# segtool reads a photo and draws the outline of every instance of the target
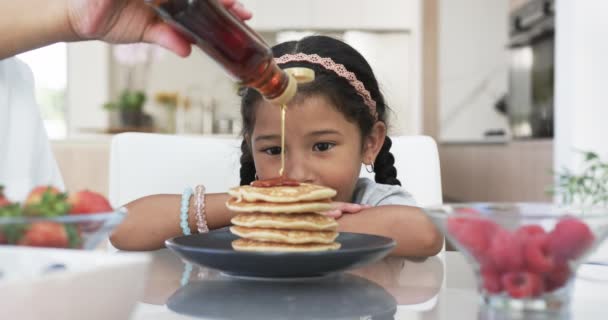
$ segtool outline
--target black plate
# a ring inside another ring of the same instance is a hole
[[[203,234],[176,237],[165,241],[166,246],[183,258],[195,264],[219,270],[226,274],[238,276],[253,277],[271,277],[275,278],[290,277],[304,277],[319,276],[358,267],[378,261],[387,255],[395,245],[395,241],[389,238],[372,235],[342,232],[336,240],[341,244],[341,248],[334,251],[285,253],[271,252],[267,253],[234,251],[231,246],[231,242],[238,238],[226,229],[222,229]]]

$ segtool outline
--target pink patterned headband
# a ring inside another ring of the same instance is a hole
[[[344,65],[336,63],[330,58],[323,58],[316,54],[310,54],[298,53],[296,54],[286,54],[278,58],[275,58],[276,63],[281,64],[292,62],[307,62],[323,66],[325,69],[333,71],[339,76],[348,80],[351,85],[363,99],[365,103],[370,109],[370,111],[374,117],[377,117],[376,110],[376,101],[372,99],[369,91],[365,87],[363,83],[359,81],[353,72],[348,71]]]

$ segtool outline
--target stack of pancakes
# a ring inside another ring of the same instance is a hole
[[[336,190],[316,185],[302,183],[298,186],[285,186],[265,187],[243,186],[230,189],[228,193],[232,196],[226,204],[228,209],[238,214],[231,221],[233,225],[229,230],[240,238],[232,242],[233,248],[238,251],[287,252],[303,252],[333,250],[340,249],[340,244],[334,241],[338,235],[337,226],[335,219],[317,213],[331,209],[331,198],[335,196]]]

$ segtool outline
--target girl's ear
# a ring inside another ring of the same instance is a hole
[[[244,133],[243,136],[243,138],[250,150],[251,150],[251,142],[250,138],[251,138],[249,134],[248,133]]]
[[[365,138],[364,142],[363,155],[363,163],[368,165],[373,164],[384,143],[386,137],[387,129],[385,123],[378,120],[374,125],[369,135]]]

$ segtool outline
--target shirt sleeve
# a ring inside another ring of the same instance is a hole
[[[402,187],[397,185],[389,185],[377,183],[367,178],[360,178],[357,183],[354,194],[353,201],[354,203],[365,204],[374,206],[391,205],[398,205],[417,206],[414,197]]]
[[[33,75],[27,66],[14,57],[9,59],[0,60],[0,183],[6,186],[6,193],[9,198],[18,201],[23,200],[30,190],[39,185],[53,185],[63,190],[64,185],[56,162],[51,149],[35,98]]]

